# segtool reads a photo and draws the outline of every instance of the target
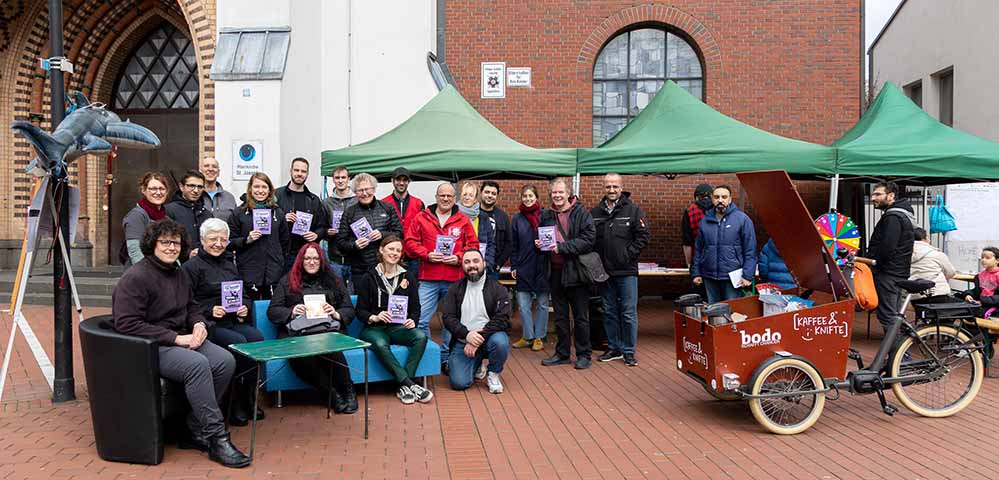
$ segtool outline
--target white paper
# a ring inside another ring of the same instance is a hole
[[[306,318],[313,319],[324,318],[328,316],[323,312],[323,306],[326,302],[325,295],[320,294],[303,295],[303,302],[306,307]]]
[[[734,288],[739,288],[741,284],[741,280],[743,276],[743,269],[741,268],[728,273],[730,280]]]

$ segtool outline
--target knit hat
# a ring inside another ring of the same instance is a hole
[[[712,186],[708,184],[700,184],[695,188],[694,195],[695,199],[706,195],[710,195],[713,190]]]

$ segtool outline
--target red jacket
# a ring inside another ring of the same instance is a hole
[[[424,210],[424,203],[418,198],[409,193],[409,203],[404,217],[392,192],[381,200],[393,206],[402,222],[404,235],[409,229],[410,225],[417,215]],[[417,258],[417,256],[411,253],[404,243],[404,256],[407,258]]]
[[[453,282],[459,280],[464,276],[460,265],[448,265],[441,263],[433,263],[428,261],[428,255],[436,248],[437,235],[449,235],[455,237],[454,253],[460,257],[460,253],[469,248],[479,248],[479,242],[473,226],[468,217],[460,213],[457,206],[453,207],[451,215],[442,229],[436,213],[436,204],[419,212],[405,231],[404,250],[410,253],[413,257],[421,260],[419,271],[419,281],[444,281]]]

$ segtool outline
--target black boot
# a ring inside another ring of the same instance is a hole
[[[347,403],[345,397],[338,392],[336,388],[332,388],[332,394],[333,398],[332,405],[334,413],[339,414],[344,413]]]
[[[209,442],[206,440],[194,434],[189,429],[185,428],[178,440],[178,448],[183,449],[192,449],[204,452],[209,452]]]
[[[230,425],[240,427],[245,426],[250,422],[249,411],[245,404],[245,400],[241,398],[234,398],[232,409],[228,419]]]
[[[209,455],[210,459],[226,467],[233,468],[242,468],[250,465],[252,460],[235,447],[232,443],[228,431],[214,436],[209,443]]]
[[[353,384],[349,384],[344,387],[344,398],[345,405],[342,413],[348,414],[352,414],[358,411],[358,405],[357,396]]]

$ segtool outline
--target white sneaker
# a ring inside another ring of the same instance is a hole
[[[485,362],[483,362],[475,374],[475,379],[478,380],[482,380],[486,378],[488,370],[487,371],[487,366]]]
[[[503,392],[503,386],[500,380],[500,374],[493,372],[487,372],[487,384],[489,388],[490,393],[498,394]]]
[[[433,397],[433,393],[428,389],[425,388],[417,384],[415,384],[409,387],[416,400],[421,403],[426,403],[430,402]]]
[[[398,389],[397,396],[403,404],[409,405],[414,403],[417,398],[412,391],[410,387],[403,385]]]

